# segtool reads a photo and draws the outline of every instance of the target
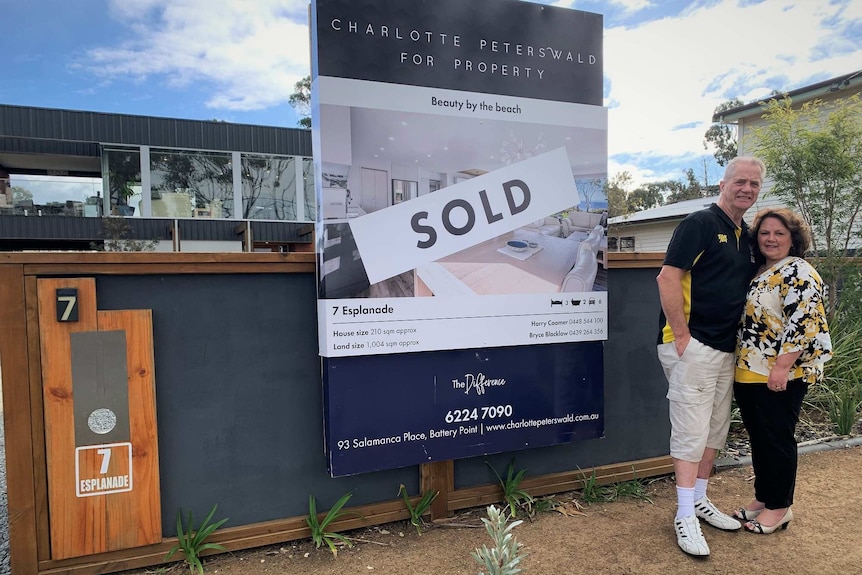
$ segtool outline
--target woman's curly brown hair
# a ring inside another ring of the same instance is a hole
[[[756,264],[762,265],[766,260],[761,252],[757,240],[759,230],[764,220],[768,218],[777,218],[790,231],[791,241],[790,256],[804,257],[811,243],[811,233],[809,227],[802,217],[791,210],[786,208],[765,208],[758,211],[754,217],[751,227],[752,248]]]

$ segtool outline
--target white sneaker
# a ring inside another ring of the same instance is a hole
[[[701,530],[699,522],[696,516],[692,515],[677,519],[674,522],[679,547],[686,553],[690,555],[704,557],[710,555],[710,550]]]
[[[729,531],[738,530],[742,528],[742,524],[737,520],[730,516],[718,510],[708,497],[704,496],[694,504],[695,512],[696,516],[716,528]]]

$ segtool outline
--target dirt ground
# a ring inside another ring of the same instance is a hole
[[[676,544],[672,521],[675,510],[675,493],[669,477],[658,480],[647,486],[652,502],[625,500],[584,506],[582,515],[565,516],[556,512],[544,512],[514,529],[529,554],[523,564],[525,574],[612,575],[778,573],[782,575],[862,574],[862,446],[800,455],[793,523],[786,530],[770,535],[756,535],[741,531],[728,533],[702,526],[713,554],[707,559],[694,559],[682,553]],[[454,517],[449,524],[459,526],[431,525],[420,537],[409,523],[401,522],[346,533],[357,541],[354,548],[343,548],[335,559],[325,547],[318,550],[307,540],[208,558],[204,563],[206,573],[224,575],[343,575],[377,573],[404,575],[477,575],[479,569],[469,552],[491,541],[484,529],[476,527],[485,510],[475,509]],[[727,510],[746,504],[753,493],[751,466],[722,469],[711,481],[709,495],[720,508]],[[166,570],[172,574],[188,573],[184,566],[178,564]],[[557,495],[560,502],[571,502],[578,492]]]

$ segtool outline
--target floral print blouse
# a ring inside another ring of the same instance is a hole
[[[802,351],[790,375],[791,380],[800,378],[810,384],[815,383],[822,375],[824,363],[832,357],[832,347],[822,297],[822,279],[814,268],[802,258],[788,257],[777,263],[754,278],[751,283],[741,321],[737,347],[736,380],[744,382],[766,382],[778,355]]]

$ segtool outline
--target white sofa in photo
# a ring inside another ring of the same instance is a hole
[[[554,259],[558,269],[553,273],[566,273],[559,287],[559,291],[571,293],[592,291],[598,271],[598,253],[601,249],[605,231],[604,227],[598,224],[588,233],[577,232],[564,238],[546,234],[541,234],[534,226],[525,226],[520,228],[513,233],[513,238],[528,241],[534,241],[543,246],[545,251],[552,250],[557,254],[564,255]]]
[[[573,267],[567,274],[564,279],[561,286],[560,291],[571,293],[592,291],[598,270],[597,251],[593,247],[591,243],[584,241],[578,247],[577,258]]]
[[[562,237],[568,237],[573,234],[582,234],[582,237],[586,237],[596,226],[605,226],[607,221],[607,212],[596,213],[589,212],[571,211],[566,217],[561,219]]]
[[[546,217],[539,220],[537,220],[521,228],[525,231],[538,233],[546,236],[559,237],[563,237],[563,228],[561,222],[555,217]]]
[[[587,232],[579,231],[570,233],[565,239],[568,241],[583,242],[589,242],[593,247],[597,252],[605,233],[605,227],[598,225]]]

